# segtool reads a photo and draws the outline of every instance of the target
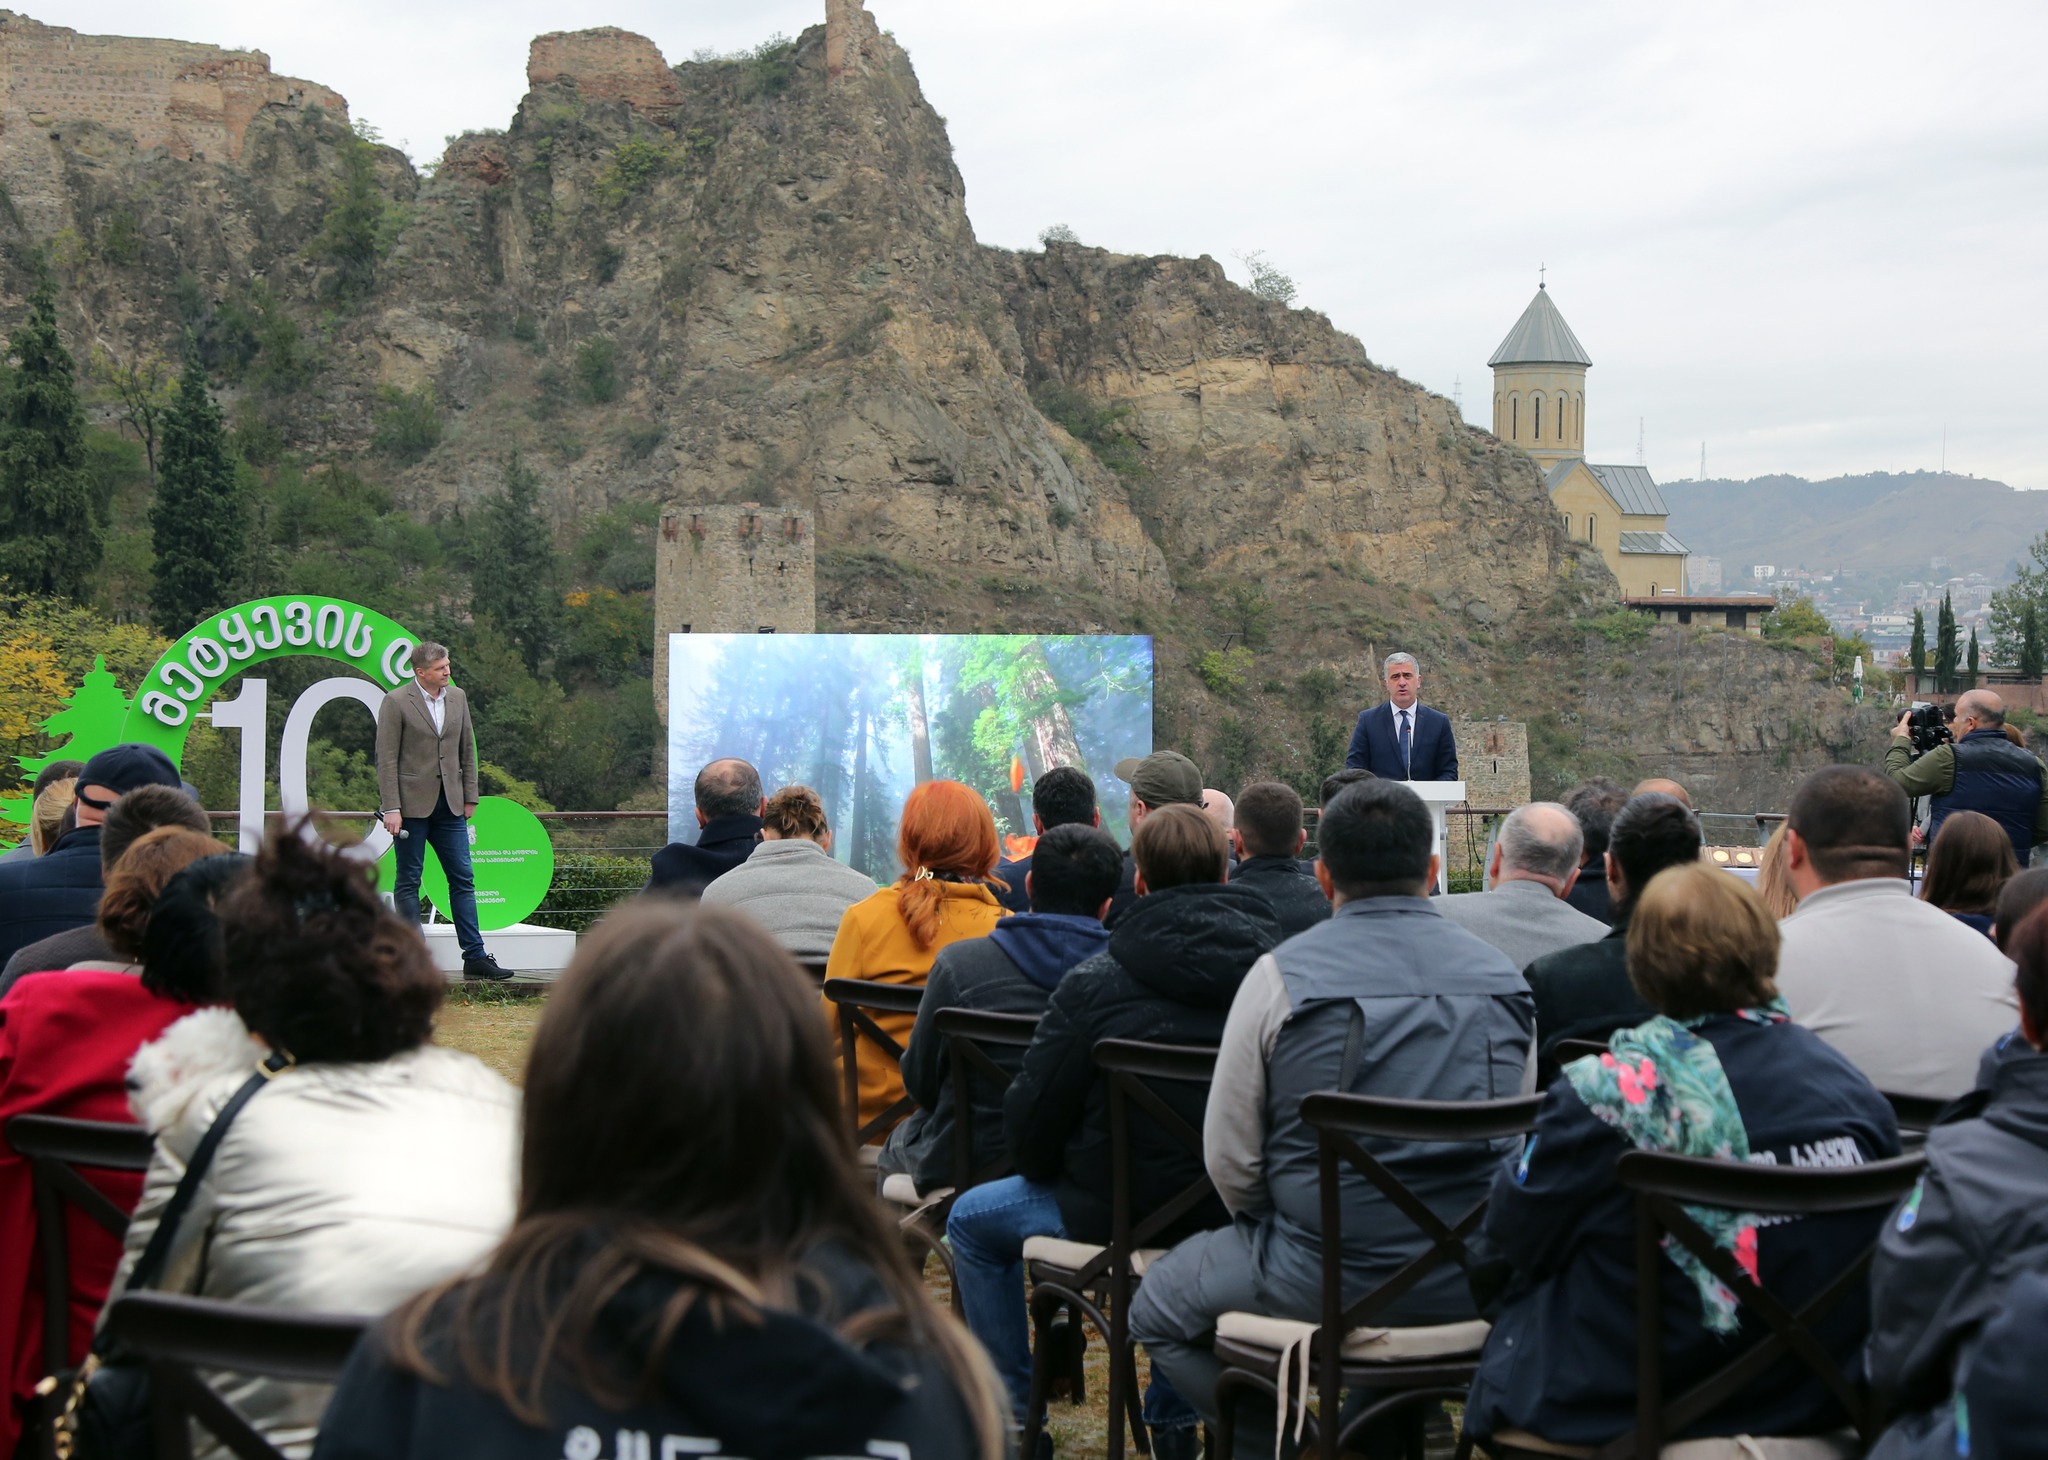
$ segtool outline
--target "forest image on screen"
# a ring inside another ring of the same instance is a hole
[[[833,831],[833,856],[884,883],[901,872],[896,847],[900,806],[914,783],[935,777],[963,781],[987,798],[1008,856],[1023,854],[1032,835],[1031,792],[1035,779],[1053,766],[1077,766],[1095,782],[1104,830],[1128,844],[1128,787],[1113,775],[1116,761],[1152,750],[1153,641],[1147,636],[674,634],[669,637],[669,811],[671,839],[695,841],[693,777],[707,761],[733,755],[758,768],[765,793],[798,782],[820,793]]]

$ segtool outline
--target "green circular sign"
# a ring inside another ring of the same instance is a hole
[[[468,827],[479,926],[487,932],[518,924],[540,907],[552,882],[555,862],[549,837],[537,817],[514,801],[496,796],[483,796]],[[447,877],[430,843],[426,852],[421,890],[445,916],[452,916]]]

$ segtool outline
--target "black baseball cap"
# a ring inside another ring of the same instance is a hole
[[[140,786],[155,785],[182,788],[183,783],[177,769],[162,750],[143,743],[126,743],[101,751],[92,757],[77,776],[76,799],[94,810],[106,811],[119,796]],[[114,794],[103,799],[87,794],[88,788],[109,790]]]

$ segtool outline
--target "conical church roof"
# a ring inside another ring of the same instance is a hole
[[[1489,366],[1539,363],[1590,366],[1592,362],[1548,295],[1545,287],[1539,283],[1539,290],[1504,341],[1489,360]]]

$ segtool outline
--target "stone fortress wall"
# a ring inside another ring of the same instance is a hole
[[[662,511],[656,545],[654,690],[658,719],[667,725],[668,636],[674,633],[812,633],[816,626],[815,545],[812,516],[808,511],[743,504],[671,507]]]
[[[271,73],[267,54],[161,39],[84,35],[68,28],[46,25],[14,12],[0,11],[0,136],[14,142],[21,131],[41,131],[65,122],[92,122],[131,133],[141,148],[162,148],[182,160],[233,160],[240,155],[247,126],[264,107],[318,105],[346,120],[346,99],[323,85]]]

